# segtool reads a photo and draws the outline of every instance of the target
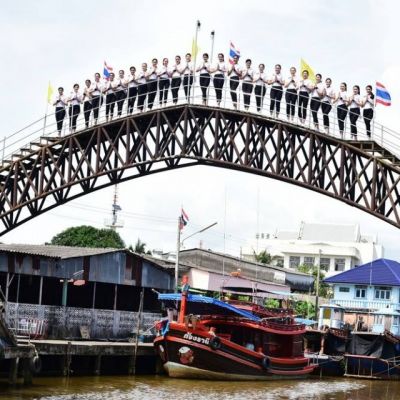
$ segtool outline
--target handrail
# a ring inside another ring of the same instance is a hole
[[[261,103],[261,108],[258,112],[254,91],[252,91],[248,108],[244,107],[242,84],[236,91],[238,99],[237,108],[234,107],[231,98],[229,83],[230,78],[226,77],[222,90],[221,104],[218,104],[212,77],[207,92],[207,106],[220,106],[221,110],[227,109],[242,112],[249,112],[263,116],[267,116],[278,121],[284,121],[291,124],[344,140],[352,140],[350,133],[348,117],[346,117],[344,135],[339,134],[337,115],[337,107],[334,103],[329,115],[330,123],[329,133],[324,133],[323,129],[317,130],[313,122],[310,107],[307,108],[307,118],[303,124],[298,116],[298,106],[296,102],[296,112],[293,118],[286,118],[286,104],[285,95],[282,96],[279,115],[270,115],[269,108],[271,102],[270,91],[267,90],[264,99]],[[51,113],[35,121],[24,128],[3,139],[2,157],[3,165],[14,157],[19,156],[21,151],[32,151],[32,145],[40,143],[40,138],[53,137],[58,137],[57,126],[55,119],[55,113]],[[391,129],[385,127],[373,119],[371,125],[372,134],[371,138],[367,137],[363,119],[361,114],[357,122],[358,135],[357,139],[366,140],[372,140],[385,150],[400,158],[400,134]],[[190,96],[186,97],[181,83],[176,104],[172,100],[171,87],[168,91],[168,101],[159,105],[158,89],[150,93],[155,94],[154,109],[189,103],[199,105],[203,105],[203,98],[198,74],[195,74]],[[77,119],[75,132],[86,129],[82,105]],[[98,124],[107,123],[105,100],[99,109]],[[127,97],[122,104],[121,117],[130,116]],[[118,100],[110,104],[110,108],[114,107],[114,120],[118,118]],[[67,114],[63,122],[62,136],[67,135],[68,109]],[[89,127],[94,127],[93,112],[90,113]],[[137,110],[138,95],[135,100],[135,107],[132,114],[137,114],[141,111]],[[323,127],[321,109],[318,113],[319,126]],[[144,110],[148,112],[148,93],[144,105]],[[26,141],[34,136],[33,142]]]

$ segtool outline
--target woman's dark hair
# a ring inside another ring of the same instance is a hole
[[[277,67],[281,68],[281,64],[276,64],[275,67]]]
[[[63,87],[59,87],[58,90],[63,90],[64,92],[64,88]]]
[[[119,73],[122,73],[120,72],[124,73],[124,70],[120,69],[122,70],[119,70]]]
[[[206,55],[207,59],[209,57],[208,53],[204,53],[203,56],[204,58]]]
[[[372,99],[376,98],[375,97],[374,93],[372,91],[373,89],[371,85],[367,85],[366,88],[369,88],[371,91],[371,96],[370,94],[371,98]]]
[[[130,69],[134,69],[136,72],[136,68],[133,66],[131,66]]]
[[[95,75],[96,76],[100,77],[101,76],[100,73],[96,72]]]
[[[152,61],[153,62],[157,62],[158,64],[158,62],[157,58],[153,58]]]
[[[190,56],[191,58],[191,53],[186,53],[186,56]]]
[[[251,63],[252,62],[251,59],[246,59],[245,63],[246,61],[246,63],[250,62]]]
[[[354,85],[353,89],[354,88],[356,88],[358,92],[359,95],[360,93],[360,89],[359,85]]]
[[[218,53],[218,56],[222,56],[222,58],[224,58],[224,54],[222,53]]]
[[[85,83],[89,83],[90,85],[91,81],[90,79],[86,79],[85,82]]]
[[[165,61],[169,61],[167,57],[164,57],[163,59],[163,63]]]
[[[302,73],[303,75],[306,71],[307,75],[309,75],[309,71],[307,70],[303,70]]]
[[[344,82],[342,82],[341,85],[344,85],[345,89],[346,91],[347,89],[347,84]]]
[[[328,77],[328,78],[325,79],[325,81],[328,81],[328,79],[331,83],[332,81],[332,79]]]
[[[265,67],[264,63],[260,63],[262,64],[259,64],[259,67],[263,66],[265,69]]]
[[[318,74],[317,72],[316,77],[319,76],[321,80],[322,78],[322,76],[319,72]]]

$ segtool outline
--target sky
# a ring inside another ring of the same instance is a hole
[[[200,20],[199,51],[210,51],[210,31],[215,30],[215,52],[228,53],[230,40],[241,50],[242,58],[252,58],[255,65],[263,61],[270,72],[276,63],[281,63],[286,75],[291,65],[297,66],[303,57],[314,70],[332,78],[334,87],[344,80],[350,85],[358,84],[362,87],[380,81],[391,91],[393,106],[377,108],[377,121],[400,132],[400,88],[397,80],[400,75],[400,54],[398,50],[400,2],[391,0],[369,1],[364,0],[254,1],[168,1],[136,2],[125,0],[104,1],[100,0],[57,2],[44,0],[36,2],[16,0],[3,3],[0,18],[0,47],[2,54],[0,85],[6,89],[0,97],[0,140],[43,116],[46,111],[46,97],[48,80],[56,87],[65,86],[67,94],[75,82],[80,83],[102,69],[104,59],[116,69],[125,69],[156,57],[172,57],[190,51],[196,20]],[[385,248],[385,257],[400,260],[399,235],[398,229],[357,209],[333,199],[290,184],[241,172],[200,166],[148,176],[121,184],[118,188],[124,226],[119,232],[128,246],[139,238],[151,249],[174,251],[176,244],[176,221],[182,204],[191,219],[182,236],[187,236],[214,222],[219,222],[215,227],[184,242],[185,248],[200,246],[237,255],[258,232],[273,232],[277,230],[297,230],[301,221],[325,223],[359,224],[363,235],[376,235]],[[1,238],[6,243],[44,243],[62,230],[75,225],[88,224],[101,228],[110,214],[114,188],[110,187],[59,207],[22,225]]]

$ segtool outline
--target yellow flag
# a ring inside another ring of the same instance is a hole
[[[316,79],[315,74],[312,68],[301,58],[300,69],[300,76],[301,76],[303,71],[306,70],[308,71],[309,75],[309,79],[314,82],[316,82]]]
[[[192,51],[191,53],[193,58],[196,58],[199,51],[199,47],[198,47],[197,43],[193,37],[192,42]]]
[[[49,80],[47,95],[47,102],[51,104],[52,96],[54,92],[54,90]]]

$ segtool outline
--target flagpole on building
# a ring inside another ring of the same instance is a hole
[[[177,236],[176,251],[175,270],[175,291],[178,292],[178,288],[179,264],[180,242],[181,228],[181,216],[178,217],[177,232]]]
[[[196,85],[195,78],[196,64],[198,49],[197,41],[198,39],[198,33],[200,29],[201,24],[199,20],[197,20],[196,25],[195,37],[194,42],[194,49],[195,51],[193,65],[193,96],[192,100],[194,104],[195,92],[195,83]]]
[[[215,31],[213,31],[215,30],[211,31],[211,48],[210,59],[210,63],[211,65],[213,61],[214,47],[215,35]]]

